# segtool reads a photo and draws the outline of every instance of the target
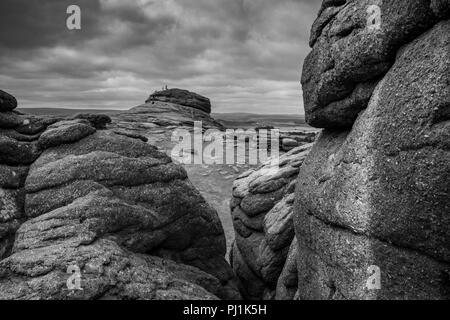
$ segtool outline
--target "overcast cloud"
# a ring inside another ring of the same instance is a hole
[[[309,31],[320,5],[321,0],[65,0],[0,0],[0,41],[0,87],[16,96],[21,107],[41,107],[127,109],[142,103],[151,92],[165,85],[191,90],[206,96],[212,100],[214,112],[291,113],[303,113],[300,83],[300,71],[303,60],[309,51],[308,43]],[[82,31],[69,31],[66,27],[66,9],[71,4],[80,5],[82,12]]]

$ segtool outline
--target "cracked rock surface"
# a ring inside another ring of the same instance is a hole
[[[285,266],[289,251],[294,239],[293,209],[295,182],[300,167],[311,148],[311,143],[293,149],[289,152],[280,156],[279,166],[268,163],[255,170],[253,169],[241,175],[233,184],[232,199],[230,204],[235,232],[235,240],[230,255],[230,261],[235,272],[240,280],[244,296],[249,299],[272,299],[276,297],[280,299],[292,299],[291,291],[297,292],[297,283],[286,280],[290,275],[291,268]],[[291,251],[289,260],[291,265],[297,252]]]

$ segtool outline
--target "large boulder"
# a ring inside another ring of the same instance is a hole
[[[0,135],[0,163],[12,165],[28,165],[35,161],[39,156],[40,153],[37,146],[36,142],[24,142],[8,137],[4,135]]]
[[[55,246],[61,241],[78,241],[90,243],[96,239],[108,236],[113,238],[116,243],[132,252],[157,256],[193,266],[210,274],[220,283],[213,291],[218,297],[232,299],[240,297],[233,280],[233,274],[225,260],[225,240],[222,228],[217,214],[191,185],[183,168],[172,163],[170,158],[144,142],[107,131],[100,131],[76,143],[49,149],[31,166],[25,185],[26,194],[25,215],[32,219],[18,231],[17,241],[14,246],[14,252],[35,249],[38,242],[39,246]],[[74,221],[80,224],[76,227],[72,226]]]
[[[34,162],[40,155],[42,151],[39,148],[37,142],[41,134],[48,126],[58,120],[51,118],[46,119],[32,116],[28,116],[14,110],[11,106],[4,109],[0,108],[0,260],[10,255],[15,238],[15,233],[25,219],[23,210],[25,194],[23,189],[28,172],[28,166]],[[5,107],[5,101],[14,101],[13,105],[16,105],[15,99],[7,99],[2,91],[2,103]]]
[[[174,88],[155,92],[148,97],[146,103],[150,103],[155,101],[172,103],[196,109],[205,112],[209,114],[211,111],[211,104],[209,99],[196,93],[185,90]]]
[[[108,128],[119,134],[141,139],[157,146],[168,153],[171,153],[176,141],[172,141],[173,134],[178,130],[182,131],[184,130],[191,131],[196,121],[200,122],[204,130],[212,129],[225,131],[225,127],[218,121],[211,117],[210,112],[210,101],[206,98],[200,98],[197,94],[178,89],[167,90],[167,97],[165,94],[166,91],[156,92],[150,96],[146,103],[135,107],[127,111],[111,115],[112,122],[108,124]],[[93,121],[90,116],[89,120],[86,116],[87,120]]]
[[[42,149],[46,149],[51,147],[69,143],[76,142],[89,135],[94,133],[96,131],[94,127],[92,127],[88,121],[72,120],[74,121],[64,121],[58,122],[49,126],[45,132],[40,136],[37,143],[38,147]]]
[[[350,131],[324,130],[301,168],[298,179],[294,217],[296,235],[299,247],[297,261],[300,299],[450,299],[450,184],[450,90],[450,21],[439,23],[400,50],[393,66],[375,88],[367,108],[359,117]],[[384,1],[388,13],[402,3],[405,7],[397,11],[401,15],[418,5],[418,1],[397,1],[393,3]],[[381,281],[381,286],[371,287],[373,270]],[[419,17],[420,10],[412,17]],[[424,6],[429,1],[420,1]]]
[[[17,107],[17,101],[15,97],[4,91],[0,90],[0,112],[12,111],[13,110]]]
[[[225,260],[226,247],[224,232],[217,214],[188,180],[184,169],[155,147],[142,141],[142,137],[134,134],[117,134],[112,130],[96,131],[108,122],[104,117],[79,116],[74,119],[41,118],[10,112],[0,112],[0,260],[0,299],[241,299],[233,271]],[[67,287],[68,268],[79,268],[83,291],[72,290]]]
[[[104,114],[81,113],[74,116],[74,119],[81,119],[89,121],[96,129],[105,129],[107,125],[111,123],[112,121],[110,117],[108,115]]]
[[[319,16],[312,27],[310,43],[313,49],[304,62],[302,78],[306,119],[310,125],[320,128],[350,128],[361,111],[365,109],[374,89],[378,82],[393,64],[398,49],[431,27],[442,17],[448,15],[448,1],[398,0],[350,0],[348,1],[324,1]]]

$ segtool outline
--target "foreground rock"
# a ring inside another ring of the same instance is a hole
[[[353,124],[352,130],[324,130],[300,170],[298,181],[294,214],[295,230],[298,243],[297,267],[298,271],[298,291],[295,295],[301,299],[450,299],[450,203],[449,199],[450,145],[449,107],[450,97],[448,88],[450,81],[450,24],[448,20],[432,25],[437,19],[431,8],[438,3],[448,9],[448,1],[407,1],[383,2],[382,8],[386,13],[386,30],[390,29],[391,19],[388,12],[397,12],[406,18],[398,32],[409,30],[407,39],[400,34],[384,40],[382,32],[380,39],[395,48],[409,41],[397,54],[395,61],[387,73],[375,87],[367,92],[368,105],[353,125],[356,114],[336,113],[335,110],[347,110],[348,105],[345,100],[323,108],[310,108],[327,90],[319,91],[327,86],[331,92],[343,91],[336,81],[342,77],[326,78],[320,65],[307,62],[303,79],[320,79],[313,90],[306,89],[305,102],[311,106],[306,110],[313,124],[327,127],[342,123]],[[374,52],[366,48],[363,52],[355,51],[352,65],[340,64],[350,57],[343,53],[330,74],[337,75],[337,69],[353,77],[360,62],[367,58],[366,52]],[[352,20],[354,15],[345,12],[358,4],[351,2],[336,10],[339,14],[322,29],[330,32],[345,16]],[[362,77],[353,79],[362,84],[371,74],[381,74],[370,69],[360,69]],[[370,270],[379,270],[381,285],[374,288]],[[411,42],[411,37],[425,28],[430,29]],[[380,48],[381,57],[388,55],[383,44]],[[356,42],[348,50],[358,50],[360,43]],[[330,7],[323,10],[322,15],[334,8]],[[319,36],[316,46],[323,42]],[[405,4],[402,10],[396,9]]]
[[[166,102],[176,104],[195,109],[205,112],[209,114],[211,111],[211,104],[209,99],[196,93],[185,90],[179,89],[174,88],[155,92],[147,99],[146,103],[151,103],[157,101],[162,102]]]
[[[217,214],[206,202],[189,181],[183,168],[173,163],[169,157],[144,141],[106,130],[98,131],[95,127],[99,122],[106,123],[104,118],[85,116],[74,119],[44,119],[13,113],[0,113],[1,124],[0,148],[4,151],[0,160],[1,183],[0,188],[0,299],[214,299],[218,298],[235,299],[240,298],[233,272],[225,260],[225,237]],[[83,291],[69,290],[66,284],[68,278],[67,269],[74,266],[80,269]],[[20,127],[34,125],[34,130],[20,132]],[[25,158],[23,150],[29,150]]]
[[[236,234],[236,239],[230,255],[230,260],[234,270],[241,281],[245,297],[252,299],[272,299],[276,296],[288,299],[289,294],[280,290],[285,290],[289,291],[291,286],[295,287],[295,293],[297,284],[283,280],[288,276],[288,271],[279,279],[284,267],[294,236],[294,228],[292,219],[294,198],[295,182],[299,169],[311,146],[308,144],[294,149],[280,157],[280,167],[269,164],[263,166],[257,170],[252,170],[242,175],[234,182],[231,206],[234,227]],[[279,294],[277,290],[277,281],[281,282]],[[298,253],[293,250],[292,255]]]

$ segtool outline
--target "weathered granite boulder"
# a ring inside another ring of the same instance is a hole
[[[155,92],[149,96],[145,103],[151,103],[155,101],[172,103],[196,109],[205,112],[209,114],[211,111],[211,104],[209,99],[196,93],[185,90],[174,88]]]
[[[42,151],[38,145],[38,140],[47,127],[59,120],[56,118],[43,118],[26,115],[16,111],[10,111],[0,112],[0,260],[4,257],[10,255],[16,232],[25,218],[23,210],[24,204],[25,194],[23,189],[28,172],[28,166],[36,160],[40,155]]]
[[[351,130],[324,130],[301,168],[298,179],[294,217],[296,235],[298,242],[298,297],[302,299],[450,299],[450,293],[450,159],[450,21],[440,22],[399,50],[394,64],[374,90],[366,110],[361,113]],[[407,30],[410,22],[421,18],[429,1],[383,2],[389,23],[389,12],[396,12],[401,16],[413,9],[417,10],[400,30]],[[379,270],[380,286],[373,287],[371,270]],[[331,109],[321,109],[331,120],[336,116]],[[321,74],[320,67],[313,70],[306,71]],[[397,5],[403,4],[402,10],[396,10]]]
[[[107,125],[111,123],[112,122],[111,118],[107,115],[103,114],[98,114],[82,113],[74,116],[74,119],[80,119],[87,120],[97,129],[105,129]]]
[[[44,133],[40,135],[37,144],[39,148],[44,149],[59,145],[78,141],[87,136],[94,133],[96,131],[94,127],[92,127],[88,121],[76,120],[70,121],[63,121],[50,125]]]
[[[378,82],[393,64],[398,49],[434,25],[438,20],[448,16],[448,1],[398,0],[350,0],[346,1],[324,1],[319,16],[312,27],[310,43],[313,49],[306,59],[303,67],[302,82],[307,122],[314,127],[323,128],[350,128],[361,111],[365,109],[374,89]]]
[[[297,140],[290,138],[283,138],[281,141],[281,147],[283,151],[289,151],[299,146],[299,142],[297,142]]]
[[[33,142],[22,142],[12,138],[2,135],[0,138],[0,163],[16,166],[14,165],[28,165],[37,159],[40,153],[37,146],[37,143]]]
[[[165,101],[161,96],[144,104],[133,108],[125,112],[111,115],[112,123],[108,125],[108,129],[132,137],[143,139],[148,139],[149,143],[154,144],[170,153],[175,143],[170,140],[175,129],[192,130],[195,121],[201,121],[203,129],[225,130],[222,124],[211,117],[209,113],[192,107],[180,104],[184,101],[182,100]]]
[[[132,253],[111,240],[105,239],[99,239],[90,243],[74,244],[68,239],[53,246],[45,246],[18,252],[0,262],[0,299],[16,300],[56,299],[54,300],[86,299],[165,300],[175,299],[180,300],[200,299],[205,301],[218,298],[205,289],[220,285],[216,278],[195,268],[151,256]],[[81,271],[80,290],[71,290],[67,283],[70,276],[70,268],[77,268]]]
[[[0,112],[12,111],[13,110],[17,107],[17,101],[15,97],[4,91],[0,90]]]
[[[241,297],[234,274],[224,257],[226,250],[224,232],[216,212],[208,204],[188,180],[185,170],[152,145],[144,143],[140,137],[115,133],[110,130],[97,131],[95,127],[102,127],[97,118],[85,117],[74,119],[49,119],[29,116],[12,112],[0,113],[0,174],[0,299],[214,299],[218,298],[237,299]],[[83,291],[71,290],[66,283],[70,276],[66,269],[74,266],[79,268]],[[31,130],[17,130],[31,124],[38,124]]]
[[[274,299],[276,292],[278,279],[284,267],[289,250],[294,237],[294,230],[292,217],[295,185],[295,181],[301,165],[309,151],[311,144],[307,144],[296,148],[281,156],[279,166],[269,163],[256,170],[251,170],[243,174],[234,182],[231,202],[230,204],[235,232],[235,241],[230,254],[230,260],[236,274],[240,280],[244,296],[249,299]]]

